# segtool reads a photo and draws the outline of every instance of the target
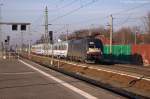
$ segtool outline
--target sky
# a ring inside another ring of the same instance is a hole
[[[69,33],[73,32],[73,31],[81,29],[88,28],[103,26],[107,28],[107,26],[109,22],[109,15],[112,14],[114,18],[114,29],[118,29],[124,26],[137,26],[142,27],[143,25],[142,23],[143,19],[142,19],[150,10],[150,0],[0,0],[1,6],[1,17],[2,17],[1,21],[4,22],[28,22],[32,23],[30,31],[32,33],[28,33],[28,31],[24,33],[24,39],[26,43],[30,38],[34,41],[40,38],[40,37],[44,32],[44,12],[46,5],[48,8],[48,14],[49,24],[53,24],[49,26],[49,30],[51,30],[55,32],[54,36],[56,38],[61,34],[66,32],[68,28]],[[6,35],[10,35],[12,38],[12,42],[14,43],[18,43],[20,36],[20,31],[15,32],[11,31],[11,26],[2,26],[3,36],[4,39]]]

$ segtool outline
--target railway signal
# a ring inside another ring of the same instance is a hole
[[[50,42],[52,45],[53,39],[53,31],[49,31],[49,36]]]

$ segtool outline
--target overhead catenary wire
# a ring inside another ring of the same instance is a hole
[[[120,15],[120,14],[128,12],[142,7],[146,5],[149,5],[150,3],[145,3],[147,4],[141,4],[137,6],[123,10],[118,12],[112,13],[114,15]]]
[[[124,21],[119,24],[114,24],[114,26],[119,26],[125,24],[127,22],[128,22],[129,19],[132,14],[131,12]],[[115,19],[117,18],[112,18]]]
[[[68,12],[55,18],[49,21],[52,22],[56,21],[71,14],[79,10],[92,4],[98,1],[99,0],[92,0],[92,1],[85,4],[79,7]]]
[[[142,16],[138,16],[140,17],[128,17],[128,19],[132,20],[141,19],[145,19],[146,17],[146,19],[150,17]],[[116,19],[122,19],[124,18],[118,17],[113,18]]]
[[[139,20],[142,19],[149,18],[144,16],[136,17],[129,17],[134,14],[130,13],[128,17],[127,18],[126,17],[124,21],[118,24],[114,24],[114,26],[118,26],[126,24],[128,22],[137,22],[138,18]],[[122,18],[118,17],[120,18],[113,18],[116,19],[124,19]],[[115,21],[116,21],[116,20],[115,19]]]
[[[72,5],[79,0],[74,0],[71,2],[67,3],[67,4],[57,8],[58,9],[63,9]]]
[[[123,9],[122,11],[111,13],[113,15],[120,15],[124,13],[126,13],[130,11],[135,10],[139,8],[146,6],[144,5],[149,5],[150,3],[146,3],[148,4],[142,4],[141,6],[141,4],[137,6],[126,9]],[[81,22],[75,22],[77,23],[81,23],[81,24],[86,22],[93,21],[98,19],[102,20],[107,18],[111,15],[106,15],[108,16],[105,16],[101,18],[93,18],[86,20],[85,20]]]
[[[73,0],[73,1],[66,4],[62,6],[60,6],[56,5],[56,8],[48,10],[51,11],[55,12],[66,8],[76,3],[77,2],[79,1],[77,0]]]
[[[140,8],[144,6],[150,4],[150,3],[147,3],[147,4],[142,4],[142,5],[139,5],[135,7],[129,8],[121,11],[123,11],[115,12],[115,13],[112,13],[113,15],[119,15],[123,13],[127,13],[127,12]],[[129,19],[136,19],[136,18],[130,18],[131,15],[132,13],[129,14],[129,16],[120,24],[119,25],[122,25],[129,21]],[[118,19],[118,18],[114,18],[114,19]],[[121,18],[120,18],[121,19]],[[117,26],[118,26],[118,25]]]
[[[81,6],[68,12],[63,15],[61,15],[49,21],[52,22],[57,21],[58,20],[73,13],[81,9],[82,8],[83,8],[93,3],[99,1],[97,0],[92,0],[92,1]],[[144,5],[148,5],[146,4],[142,4],[142,5],[138,5],[138,6],[127,9],[117,12],[111,14],[113,15],[119,15],[123,13],[129,12],[130,11],[144,6]],[[89,19],[91,20],[87,20],[83,22],[80,23],[83,23],[87,21],[96,20],[94,19]],[[109,15],[102,18],[103,19],[110,17],[109,16]],[[70,4],[74,4],[72,3],[76,1],[73,0],[74,1],[70,2]],[[65,7],[64,5],[62,8]],[[69,4],[69,3],[68,2],[68,4]],[[98,19],[98,18],[97,17],[97,19]]]

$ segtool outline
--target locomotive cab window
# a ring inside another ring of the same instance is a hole
[[[93,42],[89,42],[89,48],[95,48],[95,43]]]

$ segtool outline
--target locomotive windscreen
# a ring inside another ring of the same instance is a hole
[[[89,42],[89,48],[96,48],[95,43],[93,42]]]
[[[100,40],[96,39],[91,39],[89,42],[89,48],[102,48],[102,44],[101,44]]]

